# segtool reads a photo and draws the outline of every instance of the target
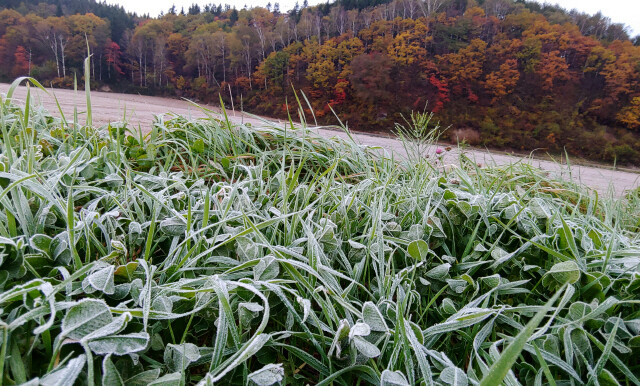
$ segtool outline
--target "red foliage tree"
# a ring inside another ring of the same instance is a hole
[[[105,49],[105,55],[106,61],[108,65],[108,75],[111,79],[111,71],[112,67],[117,74],[123,75],[124,73],[122,69],[122,55],[120,47],[117,43],[109,40]]]
[[[16,77],[30,75],[30,67],[29,54],[26,49],[22,46],[18,46],[14,55],[13,75]]]

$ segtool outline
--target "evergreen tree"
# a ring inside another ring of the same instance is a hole
[[[239,18],[238,12],[234,7],[230,15],[229,19],[232,26],[236,23]]]
[[[200,14],[201,11],[199,5],[194,3],[189,7],[188,12],[189,15],[196,15]]]

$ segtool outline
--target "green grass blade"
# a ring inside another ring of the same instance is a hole
[[[555,293],[543,307],[540,311],[538,311],[525,327],[503,351],[499,359],[493,363],[489,370],[480,383],[481,386],[492,386],[501,384],[503,380],[515,362],[530,337],[561,294],[565,290],[563,287]]]

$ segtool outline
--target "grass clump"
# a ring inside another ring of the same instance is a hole
[[[0,208],[0,381],[4,384],[214,384],[447,384],[637,384],[640,371],[640,242],[637,235],[637,200],[605,201],[522,164],[498,168],[480,168],[462,156],[459,167],[440,169],[423,159],[395,160],[348,141],[318,138],[303,130],[281,127],[255,128],[216,119],[158,118],[146,139],[119,124],[98,128],[59,120],[33,107],[20,108],[8,101],[1,103]]]

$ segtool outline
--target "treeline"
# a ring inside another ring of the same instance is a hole
[[[114,41],[119,42],[126,30],[135,28],[136,23],[140,20],[135,14],[125,11],[123,7],[118,5],[109,4],[105,1],[87,0],[3,0],[0,3],[0,9],[13,9],[24,15],[31,13],[41,17],[58,16],[69,16],[77,14],[81,14],[92,13],[101,18],[105,18],[109,22],[111,37]],[[141,17],[148,18],[148,14]]]
[[[336,123],[332,109],[354,129],[376,131],[388,130],[411,110],[432,109],[449,129],[445,134],[453,141],[462,140],[474,145],[521,150],[541,149],[553,153],[563,152],[603,161],[640,165],[640,38],[631,38],[623,25],[614,23],[600,14],[589,15],[531,2],[507,0],[343,0],[313,8],[304,3],[285,13],[276,2],[264,8],[238,9],[219,4],[172,8],[158,18],[140,17],[125,13],[134,25],[114,34],[114,20],[123,9],[111,6],[113,15],[101,17],[91,13],[81,14],[53,13],[62,5],[51,2],[0,11],[0,77],[5,79],[29,74],[57,86],[70,87],[82,64],[88,45],[93,57],[92,76],[97,85],[128,92],[184,96],[207,102],[218,101],[219,95],[243,109],[284,118],[296,97],[293,90],[305,92],[313,108],[306,111],[321,123]],[[50,14],[38,14],[42,7],[55,7]]]

